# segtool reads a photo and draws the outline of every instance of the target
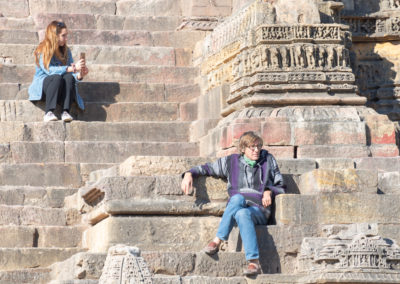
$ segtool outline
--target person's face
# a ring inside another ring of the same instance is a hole
[[[66,28],[65,29],[64,27],[58,35],[58,45],[60,46],[64,46],[67,42],[68,33]]]
[[[255,143],[250,145],[246,147],[245,146],[244,154],[246,157],[254,161],[258,160],[262,146],[262,145]]]

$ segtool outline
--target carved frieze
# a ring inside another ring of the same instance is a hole
[[[363,17],[351,16],[344,16],[341,21],[350,26],[350,31],[353,35],[353,41],[361,41],[374,39],[378,39],[388,37],[392,39],[394,38],[399,39],[400,37],[399,30],[400,32],[400,16],[387,16],[384,15],[380,16]]]
[[[332,235],[325,238],[307,238],[303,240],[300,253],[298,259],[298,271],[302,271],[335,272],[346,271],[347,273],[358,272],[369,272],[373,271],[386,272],[398,272],[397,277],[400,277],[399,263],[400,265],[400,249],[393,240],[385,239],[378,235],[369,233],[359,233],[349,236]]]
[[[346,36],[346,32],[341,25],[333,24],[323,24],[319,25],[295,25],[291,26],[283,25],[268,25],[260,26],[256,31],[256,43],[277,42],[292,42],[301,40],[303,41],[305,40],[317,42],[339,42],[343,41]]]
[[[294,70],[311,71],[326,71],[345,70],[350,71],[350,64],[349,51],[342,45],[325,44],[321,45],[311,44],[270,45],[261,44],[255,48],[246,50],[237,55],[233,61],[232,74],[235,80],[245,76],[249,76],[258,72],[290,71]]]

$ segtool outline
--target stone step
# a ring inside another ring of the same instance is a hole
[[[196,143],[182,142],[149,142],[101,141],[58,141],[53,142],[15,142],[11,143],[7,156],[2,161],[3,163],[10,164],[43,163],[121,163],[131,155],[163,155],[174,156],[178,155],[185,156],[192,156],[198,154],[198,147]]]
[[[0,30],[18,30],[35,31],[36,29],[35,27],[35,23],[32,17],[24,18],[4,17],[0,17]]]
[[[64,209],[52,208],[46,208],[31,206],[18,206],[0,205],[0,226],[9,225],[38,225],[61,226],[65,226],[67,221]]]
[[[83,250],[79,248],[0,248],[0,266],[3,271],[7,271],[24,269],[31,268],[43,268],[48,266],[55,262],[64,260]]]
[[[162,102],[146,103],[125,102],[117,103],[102,103],[90,102],[85,104],[85,110],[81,111],[74,104],[71,109],[71,114],[75,120],[86,121],[124,122],[141,121],[167,121],[178,120],[180,115],[179,103]],[[43,121],[45,102],[33,102],[26,100],[12,100],[4,101],[0,100],[0,121],[38,122]],[[60,111],[56,110],[55,113],[60,119]]]
[[[88,66],[95,64],[133,65],[140,65],[144,66],[148,65],[167,66],[173,66],[178,65],[183,66],[187,66],[191,64],[191,51],[188,49],[176,49],[172,47],[155,47],[133,46],[103,46],[75,45],[70,47],[72,53],[77,61],[81,52],[85,52]],[[31,64],[35,62],[34,53],[36,45],[30,44],[0,44],[0,58],[3,58],[4,63],[23,64]]]
[[[39,37],[37,32],[36,31],[24,30],[0,30],[0,43],[17,44],[26,44],[39,43]]]
[[[172,156],[194,156],[198,155],[198,143],[178,142],[97,142],[65,142],[65,160],[69,163],[73,162],[82,163],[120,163],[132,155],[144,155],[157,156],[161,155]],[[98,154],[102,152],[102,156]]]
[[[398,225],[400,222],[400,208],[398,205],[400,201],[400,194],[376,194],[354,193],[352,194],[340,193],[312,195],[285,194],[277,196],[276,200],[277,204],[276,219],[278,223],[287,225],[294,224],[340,224],[363,223],[374,222],[384,224],[394,224]]]
[[[186,102],[200,95],[200,88],[198,84],[191,84],[187,85],[183,84],[164,84],[160,83],[156,84],[148,83],[123,83],[101,82],[86,82],[84,81],[78,84],[79,93],[85,102],[109,103],[124,102]],[[16,83],[0,83],[0,97],[4,100],[28,100],[28,88],[30,83],[23,84],[23,85]]]
[[[80,164],[49,163],[48,163],[34,163],[30,164],[0,164],[0,180],[2,186],[8,185],[11,186],[23,186],[64,187],[79,188],[83,182],[81,175],[83,170]]]
[[[0,143],[4,143],[2,151],[6,151],[7,146],[4,144],[23,141],[30,142],[81,141],[120,141],[161,142],[185,142],[189,140],[189,132],[190,122],[92,122],[74,121],[68,124],[59,121],[50,123],[42,122],[33,122],[27,123],[15,121],[13,122],[0,122],[0,135],[1,133]],[[11,151],[13,147],[11,144]]]
[[[75,14],[80,13],[91,14],[114,15],[116,12],[116,0],[100,0],[98,1],[90,0],[31,0],[25,5],[29,5],[30,14],[33,15],[41,13],[45,11],[48,13],[70,13]]]
[[[37,186],[38,187],[26,186],[0,186],[0,204],[5,205],[14,205],[42,207],[62,208],[64,204],[64,198],[73,194],[78,190],[74,188],[47,187],[43,187]]]
[[[29,283],[42,284],[49,283],[50,279],[49,275],[50,273],[50,269],[46,268],[37,268],[35,269],[14,270],[8,271],[0,271],[0,283],[2,284],[17,283]]]
[[[191,67],[152,66],[125,66],[103,65],[96,65],[98,64],[89,66],[90,72],[84,81],[124,83],[149,83],[158,84],[162,83],[167,84],[192,84],[195,78],[198,74],[198,69]],[[6,65],[0,65],[0,83],[12,83],[27,84],[31,83],[35,70],[35,65],[20,65],[8,64]]]
[[[81,239],[83,227],[50,226],[14,226],[6,225],[4,226],[0,226],[0,232],[2,233],[2,237],[0,240],[0,248],[24,248],[35,247],[44,248],[49,247],[66,248],[79,247],[81,244]]]
[[[70,29],[87,29],[110,30],[133,30],[156,31],[174,31],[181,23],[183,19],[179,16],[156,16],[152,15],[148,16],[135,16],[125,15],[127,16],[96,14],[98,15],[81,13],[75,14],[70,13],[68,14],[59,14],[43,13],[43,10],[42,13],[34,15],[34,20],[37,29],[45,29],[50,22],[55,19],[63,20],[66,25]],[[8,25],[4,25],[4,29],[7,29]]]

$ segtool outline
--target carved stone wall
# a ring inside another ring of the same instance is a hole
[[[342,282],[360,280],[368,282],[375,279],[374,283],[385,281],[385,283],[398,283],[395,281],[400,281],[400,248],[393,240],[382,237],[376,234],[377,228],[376,224],[361,226],[363,224],[352,224],[354,225],[345,226],[337,233],[328,233],[326,237],[316,238],[305,238],[302,243],[300,253],[298,257],[298,265],[297,272],[306,272],[311,273],[306,277],[309,283],[313,283],[317,279],[324,279],[329,280],[339,276]],[[325,230],[329,232],[336,225],[326,226]]]

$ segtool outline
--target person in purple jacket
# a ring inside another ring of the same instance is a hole
[[[259,261],[259,252],[255,228],[255,225],[266,225],[271,213],[271,206],[274,196],[278,194],[284,193],[283,179],[275,159],[270,153],[262,148],[263,142],[262,138],[257,135],[253,132],[249,131],[244,133],[240,138],[238,147],[241,154],[234,154],[221,158],[214,162],[195,167],[184,173],[181,187],[184,193],[188,194],[192,192],[193,182],[193,178],[200,176],[210,176],[227,179],[227,187],[229,200],[221,220],[216,236],[202,251],[210,255],[214,254],[218,251],[222,241],[227,241],[230,233],[235,223],[238,225],[243,244],[248,265],[244,271],[244,275],[249,276],[261,273],[261,269]]]

